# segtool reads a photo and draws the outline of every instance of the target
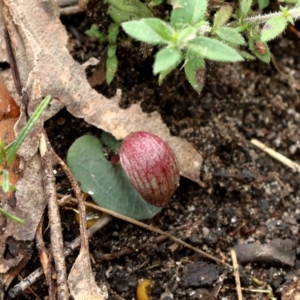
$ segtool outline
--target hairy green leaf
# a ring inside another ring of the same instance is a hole
[[[138,19],[151,17],[152,15],[151,11],[148,9],[146,5],[137,0],[107,0],[107,1],[110,5],[107,12],[110,16],[115,22],[120,24],[120,23],[131,20],[138,20]]]
[[[197,33],[197,29],[195,27],[189,26],[185,26],[187,27],[184,27],[178,31],[177,40],[177,44],[180,45],[185,44],[185,42],[191,39],[196,37]]]
[[[164,71],[162,71],[159,73],[158,80],[159,84],[161,84],[165,77],[178,67],[178,66],[181,62],[183,60],[179,60],[177,63],[177,64],[174,65],[168,69]]]
[[[268,46],[266,42],[263,42],[259,40],[255,40],[254,38],[249,38],[249,48],[254,55],[259,59],[265,63],[269,63],[271,59],[271,54]]]
[[[205,63],[202,57],[196,52],[195,53],[191,47],[187,52],[186,55],[184,69],[188,80],[194,89],[199,93],[200,93],[204,85],[205,67]]]
[[[109,45],[107,50],[107,54],[108,58],[110,58],[114,56],[116,56],[116,45]]]
[[[122,23],[121,25],[125,32],[132,37],[140,41],[151,44],[166,44],[172,39],[174,31],[169,25],[162,21],[158,19],[154,18],[149,18],[147,19],[143,19],[136,21],[130,21]]]
[[[153,69],[153,71],[155,75],[161,72],[166,71],[172,69],[174,69],[182,59],[181,54],[177,49],[169,48],[166,48],[162,49],[156,54]]]
[[[117,37],[119,33],[119,24],[115,23],[111,23],[109,26],[108,31],[108,43],[112,45],[115,45],[117,40]]]
[[[239,54],[246,60],[247,60],[251,61],[256,59],[256,57],[252,55],[245,51],[239,50],[238,49]]]
[[[99,31],[99,27],[95,24],[93,24],[89,30],[85,31],[85,35],[86,34],[91,37],[95,38],[101,41],[105,41],[106,39],[106,35],[102,33]]]
[[[205,14],[207,10],[207,0],[173,0],[171,3],[173,7],[173,9],[171,15],[171,22],[172,26],[176,28],[180,28],[185,25],[188,24],[194,25],[195,24],[201,20],[205,18]]]
[[[167,42],[170,42],[174,40],[175,31],[170,25],[163,21],[157,18],[146,18],[148,19],[143,19],[143,22],[147,25],[163,39]]]
[[[218,10],[214,16],[213,25],[214,28],[217,28],[222,26],[225,25],[230,18],[232,14],[233,9],[232,8],[230,5],[223,5],[225,6],[220,6],[222,7]]]
[[[151,11],[147,8],[147,6],[138,0],[107,0],[108,4],[109,4],[119,10],[119,11],[129,13],[138,15],[144,18],[152,16],[152,15]]]
[[[263,27],[261,34],[261,39],[264,43],[265,42],[269,41],[275,38],[284,31],[287,25],[287,19],[283,16],[276,16],[267,21]]]
[[[162,209],[153,206],[144,201],[135,189],[131,185],[126,175],[120,166],[114,166],[104,157],[103,148],[99,140],[92,136],[82,136],[73,143],[68,152],[67,161],[71,171],[76,179],[80,184],[81,190],[86,193],[90,194],[93,199],[98,205],[138,220],[149,219],[156,215]]]
[[[218,36],[219,37],[223,40],[234,45],[245,45],[246,43],[243,37],[236,29],[227,27],[219,27],[215,32]]]
[[[108,57],[106,61],[106,81],[108,85],[111,83],[114,78],[115,75],[118,68],[118,61],[116,56],[111,56],[113,57]]]
[[[193,50],[194,51],[204,58],[206,58],[217,61],[226,62],[235,62],[242,61],[243,59],[235,49],[231,47],[224,43],[214,39],[201,36],[203,37],[198,37],[190,41],[189,43]]]
[[[240,5],[241,13],[241,17],[243,18],[247,16],[249,11],[250,11],[250,9],[252,5],[253,0],[241,0]]]

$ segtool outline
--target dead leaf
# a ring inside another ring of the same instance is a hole
[[[26,225],[21,225],[10,220],[0,214],[1,237],[0,250],[0,279],[4,289],[1,289],[0,298],[2,298],[5,291],[13,279],[27,263],[31,256],[32,248],[31,242],[35,236],[36,228],[45,207],[45,198],[41,182],[40,169],[40,158],[36,155],[24,166],[23,162],[23,173],[20,168],[21,158],[16,157],[12,165],[6,168],[9,172],[9,182],[17,187],[17,192],[8,191],[5,195],[1,190],[0,194],[1,206],[4,210],[24,221]],[[15,140],[15,136],[14,127],[20,114],[20,110],[0,77],[0,138],[5,144],[9,144]],[[0,176],[0,183],[2,180],[2,176]],[[0,165],[0,170],[4,167]]]
[[[1,31],[0,38],[0,62],[8,62],[8,56],[6,50],[6,46],[4,34],[3,35],[4,30],[4,26],[2,13],[0,13],[0,33]]]
[[[42,186],[40,168],[41,163],[38,155],[36,155],[27,163],[23,173],[23,177],[16,183],[17,190],[15,194],[16,202],[13,206],[9,205],[6,201],[2,201],[2,208],[12,214],[20,218],[25,221],[25,225],[21,225],[8,219],[0,214],[0,225],[2,229],[0,248],[0,274],[6,273],[9,277],[9,271],[13,270],[24,258],[24,256],[19,249],[25,243],[26,247],[30,249],[30,243],[34,238],[37,227],[46,204],[44,191]],[[7,252],[6,244],[12,236],[19,247],[15,247],[16,250],[9,256],[5,255]],[[27,259],[27,261],[30,257],[30,254]]]
[[[94,276],[92,273],[92,269],[90,263],[90,258],[88,253],[81,248],[80,253],[75,262],[69,274],[68,283],[71,295],[73,296],[75,300],[89,299],[93,299],[104,300],[108,298],[108,292],[106,287],[104,284],[100,289],[96,284]]]
[[[126,110],[119,108],[120,92],[112,99],[108,99],[94,91],[87,82],[85,72],[78,63],[73,60],[66,47],[67,39],[67,34],[54,9],[49,9],[50,2],[38,0],[33,1],[19,0],[4,0],[5,6],[5,15],[10,17],[8,29],[17,55],[18,65],[22,67],[21,77],[24,86],[28,92],[31,100],[29,107],[29,112],[33,111],[43,95],[49,94],[60,100],[71,114],[99,128],[111,133],[118,139],[122,139],[132,132],[140,130],[152,132],[167,141],[174,151],[178,159],[182,175],[198,183],[200,170],[202,162],[202,158],[192,145],[186,141],[170,135],[168,128],[162,121],[160,115],[156,112],[149,114],[143,113],[139,105],[133,105]],[[20,153],[27,161],[34,154],[37,147],[38,139],[33,138],[21,149]],[[24,118],[18,123],[18,130],[24,126]]]

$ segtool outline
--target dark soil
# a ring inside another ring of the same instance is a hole
[[[299,98],[300,82],[299,39],[287,30],[285,35],[271,43],[271,49],[278,68],[272,63],[268,65],[258,61],[235,64],[224,64],[208,63],[205,87],[200,95],[193,91],[180,70],[175,71],[159,86],[151,68],[155,51],[137,43],[118,48],[119,68],[116,78],[109,87],[103,82],[93,84],[98,91],[112,97],[117,88],[122,90],[122,106],[126,107],[135,102],[140,102],[145,112],[159,111],[172,134],[186,139],[194,145],[204,159],[200,179],[206,184],[204,189],[183,177],[177,191],[163,211],[148,223],[165,231],[174,230],[175,236],[231,264],[230,249],[239,244],[264,245],[267,255],[258,260],[251,248],[242,249],[249,257],[240,268],[242,287],[250,289],[267,289],[266,285],[261,287],[251,282],[253,277],[269,285],[278,300],[281,296],[281,287],[298,276],[300,266],[299,243],[300,203],[299,175],[251,145],[250,140],[255,138],[294,161],[300,163],[300,103]],[[109,299],[134,299],[138,282],[142,278],[152,279],[154,286],[151,291],[151,299],[201,299],[237,299],[234,276],[230,271],[169,240],[155,243],[156,235],[115,218],[110,224],[90,240],[90,251],[93,258],[93,268],[97,282],[105,282],[110,288]],[[68,148],[75,139],[85,133],[99,134],[99,130],[73,117],[65,111],[61,112],[46,123],[46,128],[53,146],[59,155],[65,159]],[[93,55],[104,62],[105,46],[84,35],[84,31],[89,28],[91,20],[81,14],[63,20],[70,34],[70,50],[75,59],[83,62]],[[79,234],[70,211],[62,209],[61,213],[66,241],[70,241]],[[66,178],[58,171],[58,192],[68,194],[69,188]],[[267,299],[266,294],[243,290],[244,299]],[[107,254],[112,254],[125,249],[133,249],[132,253],[109,260]],[[42,279],[34,288],[42,298],[48,293]],[[32,261],[22,274],[27,276],[38,262]],[[67,259],[69,269],[77,254]],[[145,243],[147,247],[138,252],[134,250]],[[272,246],[275,240],[281,238],[279,247]],[[286,242],[292,242],[288,248],[281,249]],[[29,295],[21,298],[28,299],[33,297]],[[95,71],[90,69],[88,77]]]

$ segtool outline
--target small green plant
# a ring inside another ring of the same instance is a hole
[[[30,132],[36,122],[40,117],[48,105],[51,99],[51,96],[46,96],[41,102],[32,115],[14,142],[6,146],[0,139],[0,165],[4,168],[0,171],[0,175],[2,175],[2,181],[0,184],[4,193],[6,193],[11,190],[16,190],[15,186],[11,185],[9,181],[9,172],[8,168],[13,162],[16,156],[18,150]],[[6,211],[0,208],[0,213],[4,215],[8,218],[18,223],[24,224],[24,221],[12,215]]]
[[[117,42],[117,36],[118,38],[120,23],[131,20],[138,20],[143,18],[147,18],[152,16],[151,10],[143,3],[137,0],[106,0],[105,2],[109,4],[107,13],[113,21],[109,26],[107,35],[99,31],[99,27],[94,23],[86,33],[86,34],[99,40],[108,43],[106,65],[106,80],[107,84],[110,84],[114,78],[115,75],[118,68],[118,62],[116,54]],[[149,6],[154,6],[160,4],[162,0],[150,1]]]
[[[300,0],[290,9],[281,6],[279,12],[268,14],[250,16],[253,0],[241,0],[239,7],[235,12],[230,5],[225,3],[215,14],[212,22],[208,22],[208,0],[174,0],[170,2],[173,8],[168,22],[155,18],[149,17],[136,20],[126,21],[121,24],[125,32],[130,36],[142,42],[157,46],[161,49],[156,53],[153,69],[154,75],[159,75],[158,79],[160,83],[167,75],[181,64],[190,83],[197,92],[201,92],[203,85],[203,76],[205,69],[205,59],[223,62],[235,62],[257,58],[266,63],[270,62],[270,53],[267,42],[275,38],[284,31],[288,23],[294,24],[294,19],[300,18]],[[261,6],[266,5],[265,1],[260,1]]]

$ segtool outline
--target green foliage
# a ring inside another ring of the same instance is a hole
[[[163,3],[164,0],[152,0],[151,2],[150,0],[149,7],[154,7],[159,5]]]
[[[267,21],[263,27],[261,34],[261,41],[266,42],[271,40],[275,38],[284,31],[286,27],[288,22],[286,18],[285,17],[281,15],[282,16],[276,16]]]
[[[156,215],[162,209],[153,206],[144,201],[138,193],[132,186],[120,165],[114,165],[105,158],[102,144],[96,137],[86,135],[81,137],[75,141],[68,151],[67,162],[74,176],[79,183],[82,191],[89,194],[98,205],[138,220],[149,219]],[[101,138],[109,144],[117,145],[117,141],[113,142],[113,137],[106,134]]]
[[[117,71],[118,66],[118,62],[116,54],[116,51],[117,37],[119,33],[119,25],[116,23],[111,23],[108,30],[108,46],[107,50],[106,71],[106,80],[107,84],[110,84],[114,78],[115,75]]]
[[[169,22],[155,18],[144,18],[124,22],[120,25],[126,33],[137,40],[160,47],[155,59],[153,70],[154,74],[159,74],[159,83],[182,62],[188,80],[197,92],[201,91],[203,84],[203,78],[205,66],[204,59],[222,62],[237,62],[257,58],[266,63],[270,62],[271,55],[268,47],[267,42],[275,38],[283,32],[288,24],[300,16],[300,11],[297,7],[300,0],[289,0],[297,4],[295,8],[289,9],[280,6],[280,12],[264,15],[248,16],[253,14],[252,10],[253,0],[240,0],[239,7],[234,12],[231,4],[225,4],[215,13],[212,26],[205,18],[209,13],[207,0],[171,0],[172,9]],[[260,8],[266,7],[268,0],[260,0],[259,4]],[[257,25],[264,24],[262,29]],[[247,52],[248,48],[253,55]]]
[[[159,19],[153,18],[147,18],[149,19],[144,19],[127,22],[123,23],[122,26],[123,30],[128,34],[129,34],[134,38],[140,41],[151,44],[155,45],[162,44],[167,44],[171,42],[176,38],[174,29],[165,22]]]
[[[221,6],[221,7],[216,13],[214,16],[213,25],[214,28],[218,28],[226,24],[229,20],[232,14],[233,10],[233,8],[232,7],[228,5],[223,5],[225,6]]]
[[[207,10],[207,1],[205,0],[174,0],[170,3],[172,3],[173,9],[171,15],[171,25],[175,28],[181,28],[187,25],[187,24],[194,25],[198,23],[201,20],[205,19],[205,15]]]
[[[158,74],[166,70],[173,70],[181,61],[181,53],[175,48],[163,48],[156,54],[155,61],[153,68],[153,70],[154,74]]]
[[[270,0],[258,0],[259,8],[262,9],[267,8],[265,7],[269,6],[270,2]],[[279,2],[284,2],[288,4],[296,4],[294,5],[298,6],[300,5],[300,1],[298,0],[284,0],[286,1],[281,1]]]
[[[266,8],[269,4],[270,0],[258,0],[259,8],[262,9]]]
[[[103,142],[104,145],[115,152],[118,153],[121,145],[121,141],[116,140],[113,136],[113,135],[107,132],[103,131],[102,134],[101,138]]]
[[[89,36],[99,40],[100,41],[106,41],[107,38],[105,34],[100,32],[99,29],[99,27],[95,24],[93,24],[90,29],[85,32],[85,34],[87,34]]]
[[[119,24],[125,21],[138,19],[151,17],[152,15],[151,11],[148,9],[146,5],[141,2],[137,0],[107,0],[106,2],[109,4],[108,13],[113,20],[114,22]]]
[[[107,56],[106,65],[106,80],[107,84],[110,84],[114,78],[118,68],[118,60],[116,54],[117,43],[117,39],[119,32],[119,25],[123,22],[131,20],[138,20],[144,18],[150,18],[152,15],[152,13],[148,7],[143,3],[137,0],[105,0],[109,4],[108,8],[107,13],[113,21],[109,26],[108,33],[106,34],[100,32],[99,27],[94,23],[89,30],[85,32],[89,36],[97,39],[102,42],[107,42],[108,44]],[[160,1],[153,1],[152,6],[158,5]]]
[[[51,96],[46,96],[41,102],[33,113],[28,121],[24,127],[19,134],[19,135],[16,140],[5,148],[6,152],[7,161],[5,162],[9,165],[12,163],[15,158],[17,152],[24,141],[32,129],[35,124],[41,116],[43,112],[47,107],[50,102],[51,98]]]
[[[16,188],[10,184],[9,179],[9,173],[8,168],[13,162],[16,156],[17,152],[24,141],[29,134],[35,124],[41,116],[43,112],[46,108],[51,100],[51,96],[46,96],[41,102],[32,115],[24,127],[19,134],[15,141],[6,146],[0,139],[0,164],[4,168],[0,171],[0,175],[2,175],[2,184],[1,184],[3,192],[6,193],[11,190],[16,190]],[[0,208],[0,212],[8,218],[20,224],[24,224],[24,221],[10,214],[4,210]]]
[[[245,39],[244,38],[241,33],[239,33],[237,29],[223,26],[225,27],[219,27],[215,32],[218,37],[224,41],[234,45],[246,45]]]
[[[251,8],[253,0],[241,0],[240,2],[240,6],[241,18],[245,18],[248,14]]]
[[[243,59],[235,49],[224,43],[215,39],[210,38],[202,36],[190,40],[192,41],[189,42],[189,46],[192,47],[195,52],[199,54],[200,57],[222,62],[233,62],[242,61]]]
[[[271,59],[271,54],[268,46],[266,42],[262,42],[262,41],[253,37],[250,37],[249,40],[249,48],[254,55],[259,59],[265,63],[269,63]]]
[[[186,55],[185,60],[184,70],[188,80],[194,89],[198,92],[202,91],[204,80],[205,68],[205,64],[204,59],[202,59],[192,47],[187,51]]]
[[[116,55],[117,38],[120,24],[125,32],[133,38],[142,42],[160,47],[156,55],[153,67],[154,74],[158,76],[159,84],[171,72],[182,63],[188,80],[197,92],[201,92],[204,80],[205,67],[204,58],[220,62],[237,62],[256,58],[266,63],[270,62],[271,55],[268,47],[267,42],[279,36],[285,29],[288,23],[293,24],[294,20],[300,17],[300,0],[288,0],[284,2],[296,4],[294,8],[289,9],[281,6],[280,11],[272,14],[264,15],[256,15],[252,10],[253,0],[239,0],[239,7],[234,10],[232,5],[224,3],[215,14],[211,25],[206,18],[210,13],[207,0],[173,0],[168,2],[173,6],[169,19],[163,20],[152,17],[151,7],[161,4],[162,0],[151,1],[125,0],[105,0],[109,4],[108,13],[114,22],[110,25],[108,35],[106,39],[108,43],[108,52],[106,66],[106,80],[108,84],[113,80],[118,67],[118,61]],[[100,33],[97,26],[93,25],[86,33],[102,41],[105,40],[104,35]],[[269,4],[269,0],[256,0],[261,10]]]

